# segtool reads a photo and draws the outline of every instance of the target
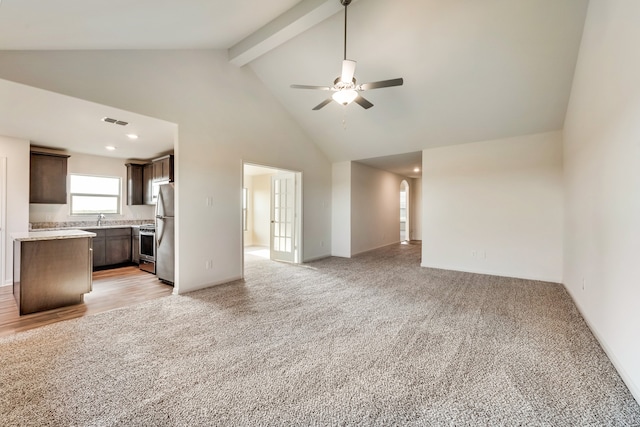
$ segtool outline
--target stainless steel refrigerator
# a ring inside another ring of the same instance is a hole
[[[157,199],[156,208],[156,274],[159,279],[170,284],[174,284],[175,267],[174,210],[174,183],[160,185]]]

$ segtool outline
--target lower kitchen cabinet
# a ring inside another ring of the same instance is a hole
[[[106,251],[104,230],[87,230],[95,233],[97,235],[93,239],[93,267],[100,267],[106,265],[106,257],[105,259]]]
[[[140,260],[139,247],[139,239],[140,239],[139,235],[140,231],[139,227],[132,227],[131,250],[131,261],[136,264],[139,264]]]
[[[110,229],[106,230],[105,247],[105,259],[106,265],[112,265],[126,263],[131,261],[131,231],[130,227],[125,229]]]
[[[128,263],[132,261],[132,239],[130,226],[121,228],[95,229],[86,229],[96,234],[93,240],[93,266],[94,268]]]

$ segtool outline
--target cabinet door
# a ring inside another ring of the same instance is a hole
[[[117,228],[104,230],[106,238],[105,260],[106,265],[110,265],[126,263],[131,261],[131,228],[127,227],[128,228]]]
[[[143,172],[144,165],[138,164],[126,164],[127,170],[127,205],[140,205],[144,203],[143,196],[144,189]]]
[[[144,165],[143,172],[143,196],[144,204],[150,205],[154,204],[153,197],[153,179],[154,165],[151,163]]]
[[[105,237],[94,237],[93,240],[93,268],[100,267],[107,265],[106,262],[105,241]]]
[[[137,237],[133,236],[135,237],[132,237],[131,252],[131,259],[133,263],[139,264],[140,260],[139,253],[139,236]]]
[[[174,182],[174,175],[173,171],[174,167],[174,155],[168,155],[158,159],[153,160],[153,181],[165,181]]]
[[[108,237],[106,241],[106,252],[105,256],[107,265],[121,264],[123,263],[130,262],[131,258],[131,236],[116,236],[114,237]]]
[[[67,204],[67,160],[69,156],[46,153],[31,152],[30,161],[30,203],[57,204]]]
[[[162,160],[158,160],[153,162],[153,179],[156,181],[163,180],[164,178],[163,165],[163,161]]]

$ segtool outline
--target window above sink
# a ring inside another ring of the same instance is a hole
[[[121,213],[121,177],[116,177],[70,174],[69,177],[70,201],[70,215],[119,214]]]

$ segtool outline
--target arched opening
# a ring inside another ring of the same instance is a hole
[[[410,232],[409,197],[409,186],[406,180],[403,180],[400,185],[400,242],[403,243],[410,241]]]

